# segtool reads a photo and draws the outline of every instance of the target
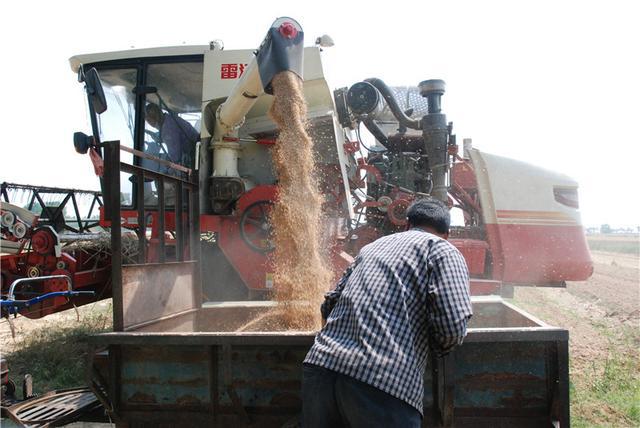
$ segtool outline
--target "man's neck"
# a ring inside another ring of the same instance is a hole
[[[446,240],[448,239],[448,233],[444,234],[443,234],[428,226],[414,226],[410,229],[416,229],[424,231],[430,233],[439,237]]]

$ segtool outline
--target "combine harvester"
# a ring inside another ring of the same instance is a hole
[[[87,89],[93,135],[75,134],[76,151],[89,154],[102,185],[104,199],[99,225],[111,230],[111,280],[114,332],[91,337],[94,350],[89,372],[91,388],[117,423],[133,427],[169,421],[187,426],[228,425],[280,426],[295,420],[300,410],[300,366],[315,333],[297,331],[237,332],[248,321],[270,309],[274,265],[269,212],[277,196],[277,178],[273,173],[270,149],[279,133],[267,113],[272,101],[270,82],[277,73],[289,70],[303,77],[310,133],[314,140],[324,204],[326,255],[337,277],[361,247],[381,236],[404,229],[406,208],[415,198],[432,197],[447,202],[465,222],[451,232],[451,241],[464,255],[471,271],[474,314],[465,344],[444,359],[434,359],[426,374],[425,423],[431,426],[569,426],[568,331],[549,326],[496,296],[509,293],[513,285],[556,286],[590,277],[592,266],[578,211],[577,183],[565,176],[474,149],[467,141],[462,152],[441,107],[445,86],[442,80],[427,80],[412,88],[390,88],[381,79],[369,79],[332,92],[323,74],[321,49],[329,39],[323,35],[314,47],[303,48],[303,29],[291,18],[275,20],[258,50],[225,51],[218,43],[73,56],[69,62]],[[172,152],[166,130],[149,118],[149,103],[157,105],[182,135],[192,134],[187,125],[201,134],[192,151]],[[122,265],[123,230],[137,235],[137,264]],[[360,138],[362,124],[375,137],[370,146]]]
[[[304,89],[309,111],[310,132],[315,142],[325,205],[327,237],[336,273],[343,268],[340,252],[356,255],[362,246],[383,235],[404,230],[406,206],[417,197],[431,196],[445,201],[464,218],[464,225],[453,228],[451,242],[465,255],[473,278],[472,294],[508,294],[512,285],[563,286],[565,281],[582,281],[592,274],[592,265],[579,215],[577,183],[564,175],[471,148],[469,143],[461,154],[452,127],[440,109],[445,86],[441,80],[427,80],[412,88],[389,88],[381,79],[371,79],[331,92],[323,74],[320,47],[296,48],[296,54],[304,56]],[[122,227],[139,231],[138,215],[144,216],[149,234],[141,260],[151,262],[176,256],[175,213],[166,213],[163,230],[173,233],[168,241],[161,241],[158,194],[174,187],[160,186],[154,176],[163,172],[198,186],[188,192],[191,203],[198,203],[200,230],[214,237],[211,245],[203,245],[204,276],[219,278],[202,284],[205,300],[242,300],[261,297],[272,288],[268,212],[275,198],[277,188],[269,150],[278,132],[266,113],[273,98],[260,87],[266,73],[275,73],[267,65],[283,60],[301,75],[303,59],[285,60],[261,49],[253,62],[253,50],[225,51],[215,45],[165,48],[76,56],[70,60],[75,71],[98,70],[110,109],[91,118],[95,126],[92,137],[76,135],[76,145],[83,153],[91,147],[95,168],[103,168],[101,140],[119,140],[122,151],[121,161],[152,171],[145,177],[144,191],[137,191],[132,171],[121,172]],[[157,130],[144,121],[144,104],[157,103],[169,117],[182,119],[200,130],[197,161],[186,164],[170,158]],[[362,124],[377,138],[368,151],[359,137]],[[138,198],[145,207],[143,214],[136,210]],[[101,226],[110,226],[103,209]]]

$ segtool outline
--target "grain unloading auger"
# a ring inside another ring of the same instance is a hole
[[[254,57],[245,68],[243,73],[228,95],[212,114],[216,101],[207,105],[205,119],[213,132],[209,145],[213,152],[213,165],[211,175],[207,162],[209,155],[209,147],[205,144],[200,151],[201,167],[201,186],[205,191],[202,202],[208,202],[207,190],[217,195],[226,194],[224,198],[214,197],[213,211],[224,211],[229,201],[234,201],[252,187],[253,183],[241,176],[238,170],[238,159],[241,155],[242,149],[240,142],[239,129],[243,124],[246,116],[255,104],[260,96],[266,93],[272,94],[271,83],[276,74],[286,71],[295,72],[302,80],[303,54],[303,45],[304,37],[302,29],[296,21],[290,18],[279,18],[272,25]],[[225,202],[218,202],[221,198]]]
[[[271,149],[279,132],[267,113],[272,102],[269,83],[275,74],[286,69],[304,78],[303,89],[308,108],[309,131],[315,143],[316,163],[324,202],[327,259],[337,274],[345,267],[346,254],[355,255],[361,247],[375,238],[404,229],[406,206],[417,197],[433,197],[448,202],[460,220],[450,238],[466,257],[472,276],[472,291],[477,294],[491,294],[510,289],[510,284],[560,286],[566,281],[586,279],[593,271],[577,207],[577,183],[564,175],[472,149],[461,151],[442,109],[445,82],[435,79],[424,81],[416,88],[390,88],[380,79],[371,79],[332,92],[324,76],[321,45],[303,48],[303,31],[297,22],[289,18],[276,19],[258,50],[223,50],[219,43],[85,55],[70,58],[74,71],[97,70],[101,79],[87,82],[88,87],[101,80],[105,97],[98,105],[127,106],[105,110],[99,122],[92,112],[93,141],[119,140],[125,154],[123,160],[155,172],[179,175],[198,184],[199,228],[205,238],[202,245],[204,299],[211,301],[268,297],[273,285],[269,212],[276,198],[278,178],[272,168]],[[176,259],[180,243],[174,234],[178,223],[174,208],[166,211],[161,222],[158,195],[168,193],[149,178],[142,197],[129,173],[121,179],[122,227],[138,231],[147,246],[145,260]],[[199,131],[198,154],[193,162],[179,162],[165,155],[167,143],[158,139],[158,129],[145,122],[145,104],[157,103],[167,119],[180,120]],[[374,137],[369,146],[359,136],[362,123]],[[141,218],[146,219],[146,231],[141,233]],[[101,91],[90,90],[90,101]],[[144,204],[141,215],[136,209]]]

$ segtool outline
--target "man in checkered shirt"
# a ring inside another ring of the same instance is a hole
[[[440,200],[422,199],[412,204],[407,211],[408,231],[383,237],[364,247],[333,290],[326,294],[321,311],[326,324],[316,337],[303,365],[303,427],[420,427],[422,422],[424,384],[423,379],[428,353],[432,352],[441,357],[461,343],[466,333],[467,322],[472,313],[469,291],[469,276],[465,260],[459,251],[447,241],[450,219],[448,208]]]

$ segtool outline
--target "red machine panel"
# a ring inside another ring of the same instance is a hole
[[[467,263],[470,275],[473,276],[482,276],[485,272],[485,263],[488,247],[489,249],[487,242],[479,240],[467,239],[450,239],[449,241],[462,253]]]

